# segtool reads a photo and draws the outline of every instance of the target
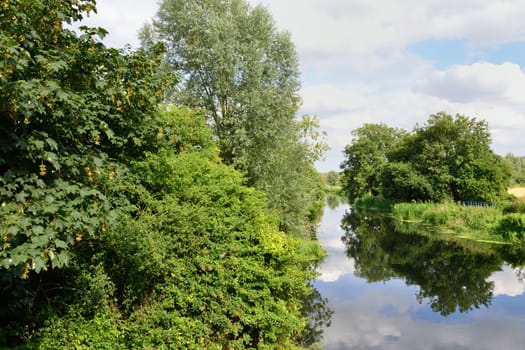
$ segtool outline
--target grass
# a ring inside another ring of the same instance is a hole
[[[435,235],[449,235],[463,239],[470,239],[482,242],[500,243],[523,242],[525,237],[525,213],[504,213],[502,209],[490,207],[472,207],[459,205],[449,201],[444,203],[401,203],[393,205],[392,214],[400,231],[407,232],[429,232]]]
[[[353,204],[352,207],[359,209],[363,209],[370,212],[386,212],[391,211],[392,207],[392,203],[386,200],[381,197],[373,196],[365,196],[356,199]]]
[[[372,196],[359,197],[354,203],[353,207],[367,211],[389,213],[394,219],[398,230],[402,232],[430,235],[446,239],[463,239],[486,243],[498,243],[502,244],[515,243],[525,244],[525,186],[509,188],[508,192],[517,197],[498,204],[498,207],[481,207],[460,205],[453,202],[435,203],[423,203],[417,202],[393,204],[381,198]]]

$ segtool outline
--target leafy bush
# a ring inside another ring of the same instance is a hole
[[[516,213],[520,213],[525,214],[525,201],[517,200],[513,200],[505,203],[502,208],[502,212],[505,214]]]
[[[65,27],[95,9],[95,1],[22,0],[4,2],[0,16],[0,51],[4,59],[0,65],[0,297],[4,303],[0,310],[0,347],[23,347],[45,349],[139,349],[150,348],[197,349],[292,348],[306,325],[302,302],[311,291],[307,282],[313,278],[312,263],[321,254],[311,245],[283,233],[280,228],[304,238],[305,225],[320,216],[322,194],[319,177],[311,165],[314,153],[300,136],[293,113],[288,114],[290,131],[282,137],[283,144],[270,143],[263,136],[253,151],[262,157],[267,149],[275,149],[266,168],[251,173],[262,177],[255,182],[264,193],[249,187],[243,174],[222,163],[203,113],[173,106],[158,108],[167,79],[159,61],[162,56],[158,46],[132,52],[106,48],[98,39],[107,33],[101,28],[84,28],[79,35]],[[261,129],[254,131],[259,135],[273,135],[276,129]],[[248,161],[258,163],[258,157],[248,157]]]
[[[423,213],[423,221],[432,225],[443,225],[447,223],[450,217],[451,213],[446,206],[440,205],[441,206],[436,206],[432,208],[431,208]]]
[[[525,215],[516,213],[512,213],[503,216],[499,221],[496,227],[496,232],[506,239],[522,241],[525,235]]]

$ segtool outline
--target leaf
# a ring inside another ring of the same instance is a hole
[[[101,168],[103,165],[103,160],[102,158],[98,156],[94,156],[93,159],[93,161],[96,167]]]
[[[46,270],[46,262],[42,257],[38,256],[36,256],[33,261],[33,266],[32,266],[36,273],[38,273],[42,270]]]
[[[55,151],[58,150],[58,143],[52,138],[46,138],[45,141],[48,145],[50,148],[50,149]]]
[[[25,201],[28,196],[28,194],[23,191],[21,192],[20,192],[15,195],[15,199],[18,203],[22,203],[25,202]]]
[[[44,141],[40,140],[32,140],[32,144],[36,150],[43,150],[44,148]]]
[[[57,248],[61,248],[64,249],[68,248],[68,247],[67,243],[59,239],[56,239],[54,242],[54,243]]]
[[[45,202],[48,204],[50,204],[54,202],[55,201],[55,197],[49,194],[48,193],[45,197]]]
[[[31,229],[34,235],[43,235],[44,233],[44,227],[43,227],[39,225],[34,225]]]

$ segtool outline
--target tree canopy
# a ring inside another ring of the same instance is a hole
[[[343,170],[342,183],[347,194],[352,201],[369,193],[375,195],[381,193],[382,187],[382,173],[388,161],[387,157],[387,153],[391,151],[405,134],[403,130],[389,127],[384,124],[366,124],[352,132],[353,139],[351,144],[346,146],[344,152],[346,157],[341,166]]]
[[[522,185],[525,184],[525,157],[521,156],[516,156],[510,153],[505,155],[505,159],[509,162],[512,170],[511,183],[512,184]]]
[[[295,118],[301,102],[298,93],[300,85],[297,57],[294,46],[288,33],[278,31],[271,16],[263,6],[252,7],[244,0],[209,0],[201,1],[163,0],[153,26],[146,26],[142,32],[143,44],[147,47],[156,39],[161,40],[167,48],[166,65],[179,72],[182,79],[175,87],[174,102],[203,109],[213,129],[222,160],[247,174],[249,184],[263,190],[270,199],[270,206],[279,213],[282,228],[288,232],[305,225],[315,203],[319,198],[319,189],[313,189],[312,168],[313,163],[324,149],[323,135],[315,131],[317,120],[306,116],[302,121]]]
[[[411,133],[397,134],[396,142],[392,142],[392,131],[384,126],[374,126],[383,129],[386,133],[370,135],[363,141],[360,137],[345,149],[346,160],[341,165],[345,174],[344,186],[351,198],[368,194],[382,194],[385,198],[396,201],[426,200],[439,201],[446,199],[494,201],[505,193],[510,174],[508,163],[490,149],[490,133],[486,122],[459,115],[453,117],[443,112],[431,116],[423,126],[416,126]],[[368,147],[361,146],[370,143]]]
[[[0,14],[0,181],[0,300],[0,347],[51,349],[140,349],[151,348],[194,349],[295,348],[307,324],[303,302],[313,293],[308,282],[315,276],[310,265],[322,255],[318,243],[293,237],[280,229],[284,226],[301,233],[307,221],[319,213],[315,205],[318,174],[311,168],[310,146],[301,132],[313,126],[310,122],[286,124],[292,133],[273,154],[277,177],[286,186],[294,175],[302,175],[298,182],[308,190],[289,197],[268,197],[264,191],[253,188],[244,173],[221,161],[222,145],[208,123],[208,111],[183,105],[161,104],[176,76],[166,69],[162,45],[150,44],[146,50],[129,51],[107,48],[100,42],[106,31],[99,28],[82,28],[78,33],[63,27],[95,10],[95,1],[24,0],[4,2]],[[300,213],[285,222],[267,207],[275,206]],[[278,182],[263,178],[258,183],[270,186],[278,187]],[[268,132],[265,125],[259,125],[261,134]],[[205,21],[206,12],[199,15]]]

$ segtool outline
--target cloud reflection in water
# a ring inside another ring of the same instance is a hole
[[[407,285],[403,278],[395,278],[385,281],[370,283],[363,279],[355,276],[354,260],[347,257],[345,244],[340,239],[345,233],[340,227],[341,219],[348,207],[341,206],[334,210],[325,209],[325,216],[321,225],[319,237],[329,255],[320,267],[321,276],[315,282],[316,287],[324,297],[328,298],[330,306],[334,311],[331,327],[324,330],[324,346],[326,350],[353,349],[499,349],[511,350],[522,349],[525,342],[525,306],[524,283],[518,279],[516,271],[507,265],[503,265],[500,271],[493,272],[485,281],[493,282],[493,301],[490,307],[475,308],[466,313],[454,312],[446,318],[432,311],[426,299],[419,303],[416,296],[420,289],[418,285]],[[518,310],[510,315],[509,310]]]

